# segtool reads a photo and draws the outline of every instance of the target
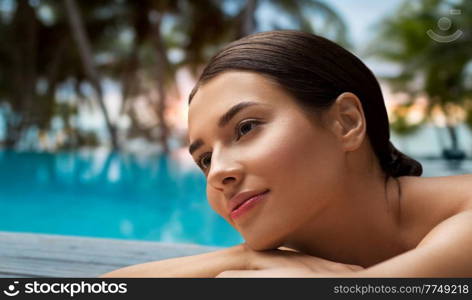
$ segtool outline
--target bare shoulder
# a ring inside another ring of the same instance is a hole
[[[415,200],[415,202],[424,207],[424,205],[429,203],[428,206],[449,207],[454,214],[467,210],[472,209],[472,174],[463,174],[465,175],[460,175],[437,177],[414,177],[412,176],[400,177],[401,186],[405,196]]]
[[[400,218],[403,238],[408,246],[408,248],[412,248],[416,247],[426,239],[430,239],[434,229],[445,221],[458,215],[472,210],[472,175],[456,175],[458,176],[434,177],[417,177],[409,176],[399,177],[401,189],[400,207],[401,213]]]

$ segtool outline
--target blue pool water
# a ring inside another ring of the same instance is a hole
[[[0,231],[28,232],[156,241],[179,243],[190,243],[214,246],[230,246],[243,241],[240,235],[222,218],[212,211],[206,200],[204,176],[197,169],[169,156],[150,155],[144,156],[113,154],[98,151],[51,154],[47,153],[22,153],[11,151],[0,151]]]

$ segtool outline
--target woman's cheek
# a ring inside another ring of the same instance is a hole
[[[268,130],[262,134],[250,151],[247,151],[247,159],[251,161],[254,170],[259,170],[258,174],[268,176],[263,179],[274,179],[280,176],[290,178],[289,174],[297,172],[299,168],[306,165],[309,159],[316,155],[312,149],[308,149],[307,141],[305,140],[295,132],[288,132],[282,128],[277,128],[273,130]]]
[[[209,187],[207,182],[207,196],[210,207],[218,214],[224,218],[228,220],[226,214],[225,209],[226,209],[223,205],[222,200],[217,200],[222,197],[220,191],[216,191],[210,187]]]

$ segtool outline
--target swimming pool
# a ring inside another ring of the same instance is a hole
[[[185,150],[181,154],[169,156],[120,154],[97,150],[57,153],[23,153],[12,151],[0,151],[0,231],[27,232],[155,241],[178,243],[189,243],[213,246],[230,246],[243,242],[242,237],[222,218],[212,211],[206,200],[204,175],[194,166]],[[472,173],[472,160],[467,160],[458,165],[441,160],[420,160],[423,164],[425,176],[434,176]]]
[[[240,235],[221,217],[212,211],[206,200],[204,177],[198,169],[172,156],[119,154],[99,151],[66,152],[57,154],[45,153],[23,153],[12,151],[0,151],[0,231],[43,233],[155,241],[178,243],[189,243],[214,246],[230,246],[243,241]]]

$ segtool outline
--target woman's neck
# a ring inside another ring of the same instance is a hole
[[[401,202],[398,191],[399,187],[397,179],[389,178],[385,186],[385,178],[381,171],[373,173],[366,173],[362,176],[351,174],[343,179],[343,187],[331,200],[336,202],[321,214],[312,217],[309,222],[303,225],[288,238],[284,246],[312,255],[339,262],[358,265],[366,267],[370,266],[402,253],[415,246],[406,243],[403,237]]]

